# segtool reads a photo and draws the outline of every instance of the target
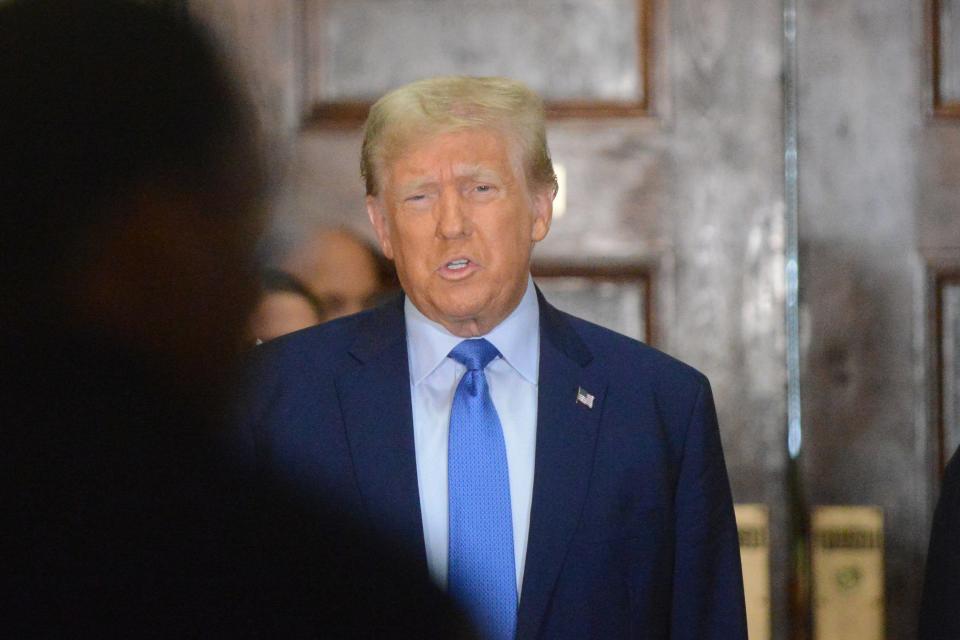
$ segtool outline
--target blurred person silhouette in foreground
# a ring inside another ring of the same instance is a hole
[[[262,291],[261,297],[251,318],[251,335],[258,342],[265,342],[288,333],[319,324],[323,318],[323,308],[319,300],[299,279],[284,271],[277,269],[265,269],[261,275]]]
[[[252,252],[263,221],[259,210],[266,182],[247,107],[233,88],[206,36],[185,18],[143,5],[106,0],[32,1],[0,4],[0,137],[3,141],[0,191],[2,286],[0,325],[6,344],[0,366],[1,486],[5,522],[2,551],[5,633],[13,636],[447,637],[453,624],[441,597],[412,578],[404,563],[376,548],[318,495],[307,504],[270,486],[248,483],[248,470],[232,458],[219,429],[234,367],[246,342],[246,317],[258,296]]]

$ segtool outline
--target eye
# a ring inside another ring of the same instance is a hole
[[[480,183],[472,186],[471,193],[476,196],[481,197],[492,196],[496,194],[498,190],[495,185],[488,183]]]
[[[411,194],[403,198],[402,202],[402,206],[412,210],[419,211],[430,207],[432,201],[431,194],[421,192]]]

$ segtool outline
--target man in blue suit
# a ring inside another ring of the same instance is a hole
[[[406,548],[420,566],[463,605],[483,638],[746,638],[741,570],[731,496],[709,382],[699,372],[641,343],[558,311],[536,290],[529,273],[532,247],[549,233],[556,180],[547,148],[542,101],[521,83],[501,78],[443,77],[414,82],[389,93],[373,106],[366,125],[362,156],[368,213],[384,253],[395,262],[405,296],[377,309],[295,333],[258,348],[253,385],[242,419],[249,447],[264,470],[301,495],[330,494]]]

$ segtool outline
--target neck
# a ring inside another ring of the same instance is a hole
[[[466,320],[449,322],[441,321],[440,324],[449,332],[458,337],[467,338],[479,337],[488,333],[497,326],[502,319],[498,321],[490,323],[485,323],[477,318],[471,318]]]

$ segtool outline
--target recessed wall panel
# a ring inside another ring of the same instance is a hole
[[[580,275],[536,277],[536,282],[549,302],[561,310],[640,341],[649,341],[647,322],[647,282],[644,278],[613,280]]]
[[[568,0],[560,3],[553,0],[444,0],[310,0],[305,38],[309,48],[308,93],[314,110],[326,116],[361,118],[366,105],[396,86],[425,77],[440,75],[508,76],[523,80],[556,109],[623,109],[631,113],[645,110],[648,96],[648,46],[646,34],[649,0]]]
[[[934,41],[936,64],[936,93],[937,107],[960,114],[960,0],[935,0],[933,4],[934,18],[932,22],[935,30]]]

